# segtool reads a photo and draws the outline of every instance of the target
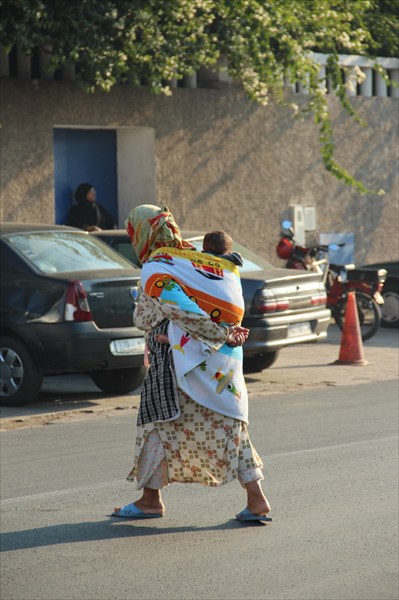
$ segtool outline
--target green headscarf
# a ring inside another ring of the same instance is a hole
[[[159,207],[153,205],[145,204],[133,208],[130,213],[125,222],[126,228],[140,262],[144,263],[155,249],[163,246],[179,248],[193,248],[192,244],[182,239],[179,228],[174,219],[167,206]]]

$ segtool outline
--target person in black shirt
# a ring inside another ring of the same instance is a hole
[[[96,191],[94,187],[91,183],[82,183],[75,189],[75,197],[76,203],[70,209],[68,219],[66,224],[75,227],[88,231],[97,231],[105,229],[115,229],[115,222],[113,216],[100,204],[96,202]]]

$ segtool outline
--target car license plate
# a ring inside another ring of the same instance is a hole
[[[144,337],[138,337],[140,338],[135,338],[116,340],[112,341],[110,345],[110,350],[113,355],[127,355],[144,354],[144,348],[145,346]]]
[[[287,337],[289,338],[298,337],[311,334],[311,327],[309,322],[304,322],[306,323],[297,323],[289,325],[288,328]]]

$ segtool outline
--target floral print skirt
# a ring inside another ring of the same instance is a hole
[[[207,486],[218,486],[236,479],[243,485],[251,481],[263,479],[262,470],[263,464],[250,440],[246,424],[241,421],[214,412],[196,403],[185,394],[179,392],[180,416],[173,421],[152,423],[137,427],[137,431],[134,466],[126,479],[132,481],[136,480],[138,489],[145,487],[153,489],[160,489],[173,482],[188,483],[200,483]]]

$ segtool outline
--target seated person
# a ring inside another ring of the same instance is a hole
[[[71,207],[66,225],[79,228],[88,231],[99,231],[105,229],[114,229],[116,226],[113,216],[100,204],[96,203],[96,191],[94,187],[91,183],[81,183],[75,191],[75,195],[76,204]]]

